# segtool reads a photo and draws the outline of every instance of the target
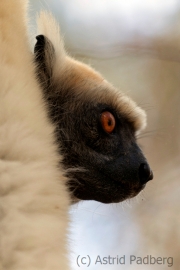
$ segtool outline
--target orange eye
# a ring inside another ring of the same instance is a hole
[[[101,119],[101,124],[105,132],[110,133],[112,133],[115,127],[116,122],[114,117],[110,112],[106,111],[104,111],[101,115],[100,121]]]

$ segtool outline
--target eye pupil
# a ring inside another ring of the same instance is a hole
[[[103,128],[105,132],[110,133],[112,133],[115,127],[115,123],[116,124],[114,116],[112,115],[113,114],[107,111],[106,111],[102,113],[101,116],[101,122],[102,128]]]
[[[112,125],[112,121],[110,119],[108,122],[109,127],[110,126]]]

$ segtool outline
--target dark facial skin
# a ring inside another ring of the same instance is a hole
[[[134,197],[144,188],[146,183],[153,178],[152,172],[136,141],[134,127],[130,121],[121,113],[115,108],[113,103],[109,99],[105,102],[95,98],[88,101],[81,95],[77,95],[76,87],[72,89],[67,82],[53,80],[52,71],[52,67],[47,66],[46,61],[48,47],[51,55],[53,55],[52,44],[43,36],[38,36],[35,48],[35,58],[38,65],[37,70],[38,78],[42,84],[44,95],[48,108],[50,117],[56,128],[56,136],[60,153],[63,157],[62,163],[66,174],[69,180],[67,184],[72,196],[72,201],[85,200],[95,200],[105,203],[120,202],[128,198]],[[111,133],[106,132],[102,125],[101,118],[102,112],[110,112],[113,116],[115,120],[115,127]],[[44,52],[46,47],[46,56]]]

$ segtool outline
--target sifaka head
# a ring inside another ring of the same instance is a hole
[[[136,103],[115,88],[110,84],[98,73],[90,67],[68,56],[65,51],[63,46],[58,27],[52,16],[44,12],[40,14],[39,23],[40,35],[37,36],[37,41],[35,47],[35,61],[37,65],[37,76],[42,86],[44,97],[46,101],[50,117],[56,128],[56,136],[64,170],[68,180],[67,185],[71,194],[72,202],[80,200],[96,200],[105,203],[120,202],[126,199],[136,196],[145,186],[147,182],[153,178],[153,174],[136,140],[136,134],[142,130],[146,124],[146,116],[144,111],[136,105]]]

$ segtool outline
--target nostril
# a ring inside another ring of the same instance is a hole
[[[153,173],[150,168],[148,164],[146,163],[142,163],[139,168],[139,175],[140,181],[143,185],[144,184],[153,179]]]

